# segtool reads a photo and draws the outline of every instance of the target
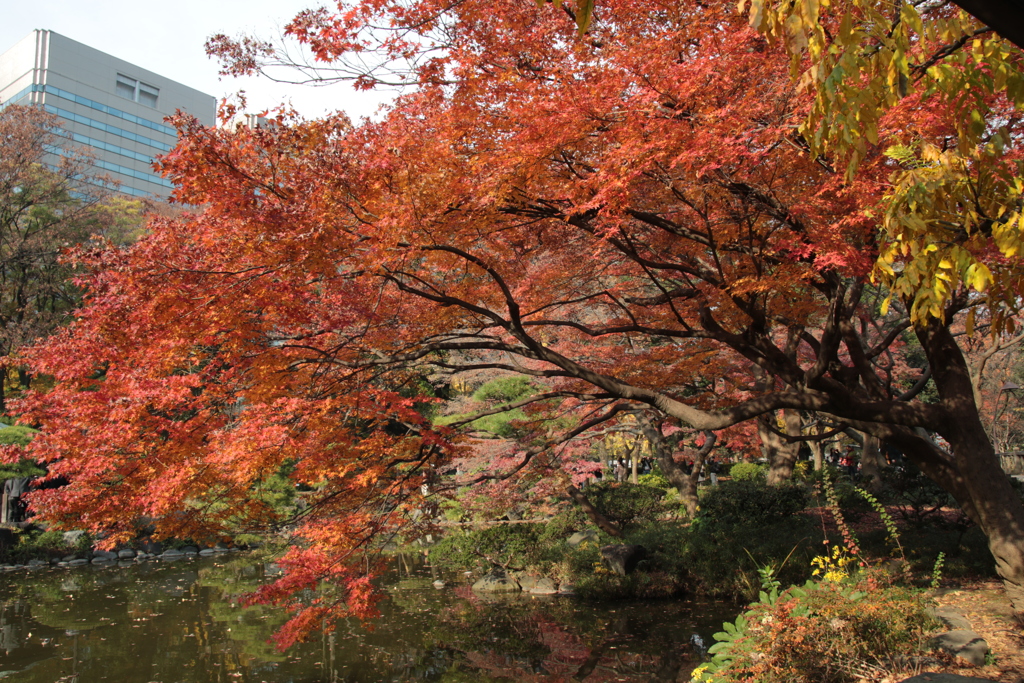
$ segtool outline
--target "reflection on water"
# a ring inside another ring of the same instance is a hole
[[[368,629],[356,621],[341,622],[335,631],[280,654],[267,640],[286,619],[281,611],[265,607],[241,608],[237,598],[265,581],[277,570],[250,557],[231,556],[117,567],[85,567],[0,575],[0,679],[29,683],[115,681],[119,683],[323,683],[397,681],[668,681],[685,680],[697,660],[690,641],[694,632],[706,640],[736,608],[713,603],[674,601],[591,604],[564,597],[517,597],[487,600],[473,594],[466,586],[433,587],[431,569],[418,557],[401,559],[386,581],[387,597],[379,604],[383,615]]]

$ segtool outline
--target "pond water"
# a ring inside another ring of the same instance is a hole
[[[0,575],[0,680],[22,683],[216,683],[322,683],[400,681],[676,681],[699,660],[690,639],[697,633],[705,643],[737,609],[734,605],[695,601],[619,602],[594,604],[570,597],[520,597],[488,600],[473,594],[465,584],[434,589],[431,569],[418,555],[400,560],[385,581],[387,595],[380,605],[382,616],[369,628],[354,620],[341,622],[332,634],[316,634],[308,642],[280,654],[267,639],[286,619],[281,611],[261,606],[241,608],[237,598],[272,577],[277,568],[244,554],[170,562],[150,562],[121,567],[87,566]]]

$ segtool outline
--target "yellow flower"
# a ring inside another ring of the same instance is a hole
[[[714,683],[714,678],[706,671],[708,667],[707,665],[701,665],[692,671],[691,676],[691,683],[699,682],[704,683]]]

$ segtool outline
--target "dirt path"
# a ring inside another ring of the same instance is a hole
[[[981,581],[980,582],[942,591],[934,598],[940,606],[949,607],[963,614],[974,630],[987,641],[994,659],[992,664],[978,668],[968,668],[952,671],[961,675],[985,678],[1002,683],[1024,683],[1024,626],[1015,620],[1010,603],[998,581]]]

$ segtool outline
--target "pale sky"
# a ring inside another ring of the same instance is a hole
[[[30,0],[5,2],[0,18],[0,54],[35,29],[48,29],[218,98],[246,90],[249,111],[255,113],[287,101],[309,119],[341,108],[356,122],[361,116],[371,116],[380,103],[390,99],[392,93],[358,92],[343,84],[321,87],[286,85],[258,79],[219,78],[217,63],[206,56],[203,45],[210,34],[223,33],[233,36],[254,35],[263,38],[274,38],[299,10],[324,5],[324,0],[180,0],[157,2],[150,0]]]

